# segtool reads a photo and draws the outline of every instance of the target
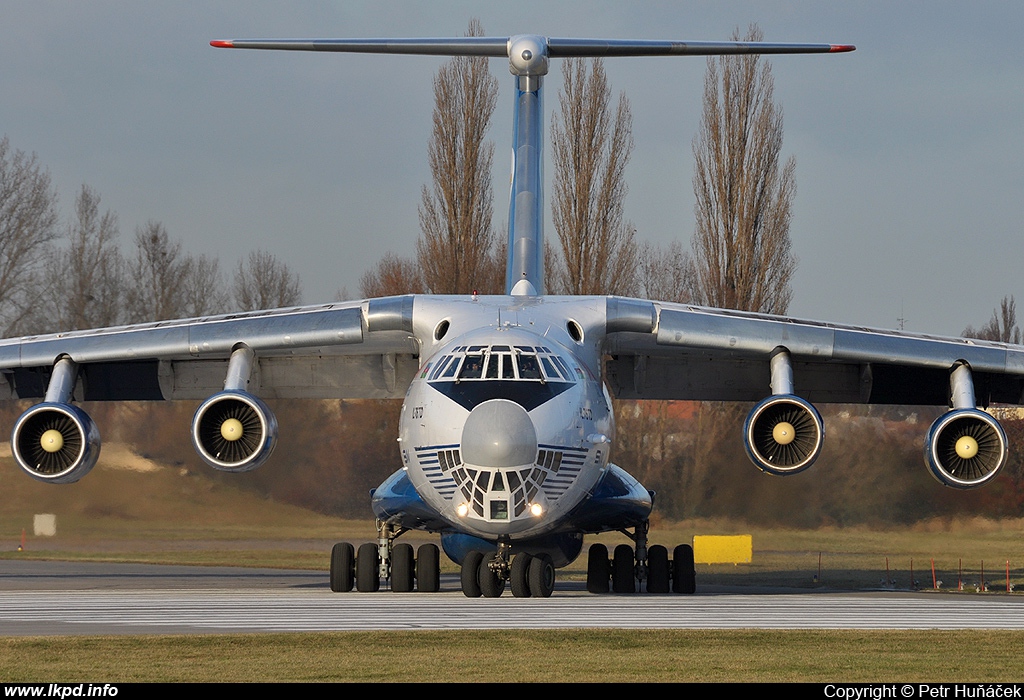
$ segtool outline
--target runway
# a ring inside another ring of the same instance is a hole
[[[988,594],[943,594],[923,592],[828,592],[792,589],[771,591],[708,588],[693,596],[636,594],[598,596],[587,594],[580,583],[560,583],[551,599],[516,599],[508,593],[499,599],[464,598],[454,577],[443,577],[441,593],[331,593],[325,573],[250,569],[0,561],[0,636],[87,634],[142,634],[446,629],[635,628],[717,629],[1024,629],[1024,597]]]

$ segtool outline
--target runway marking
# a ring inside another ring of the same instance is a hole
[[[323,591],[240,589],[229,590],[65,591],[16,591],[0,593],[0,635],[26,634],[26,628],[43,630],[38,634],[75,633],[76,626],[92,631],[98,626],[112,633],[155,633],[186,630],[199,632],[314,631],[514,628],[525,629],[555,628],[802,629],[1024,629],[1024,600],[1013,597],[974,598],[964,595],[829,593],[770,595],[657,596],[644,594],[629,596],[556,595],[548,599],[484,598],[470,599],[451,592],[435,594],[356,593],[334,594]]]

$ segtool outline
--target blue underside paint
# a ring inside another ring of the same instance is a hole
[[[651,496],[639,482],[619,467],[610,464],[590,497],[581,502],[559,526],[558,531],[545,536],[528,540],[512,540],[512,552],[525,551],[532,554],[547,553],[556,568],[564,567],[576,559],[582,550],[584,533],[594,533],[633,527],[648,519],[652,506]],[[426,504],[412,485],[404,469],[393,474],[372,493],[371,505],[376,517],[409,528],[441,532],[441,546],[449,558],[460,565],[470,551],[496,552],[496,542],[455,531]]]

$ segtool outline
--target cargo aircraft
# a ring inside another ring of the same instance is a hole
[[[506,295],[408,295],[0,340],[0,390],[6,399],[42,398],[13,425],[12,448],[15,460],[31,477],[54,484],[75,482],[95,465],[101,448],[97,426],[77,402],[100,400],[202,400],[190,427],[194,449],[214,469],[240,473],[263,465],[276,444],[277,425],[266,398],[403,398],[397,452],[401,466],[370,496],[379,538],[358,547],[339,542],[331,553],[330,582],[333,591],[377,591],[385,580],[393,591],[438,591],[440,548],[431,542],[416,549],[398,538],[414,529],[438,534],[445,554],[461,566],[461,587],[466,596],[500,596],[507,587],[517,597],[552,595],[556,572],[581,554],[584,534],[620,531],[634,544],[590,546],[586,588],[592,592],[694,593],[695,573],[691,546],[647,546],[653,494],[610,459],[615,439],[611,398],[755,401],[741,435],[752,463],[769,474],[790,475],[808,468],[821,452],[825,431],[814,402],[948,405],[924,437],[924,461],[935,478],[953,488],[973,488],[993,479],[1007,458],[1006,438],[997,420],[978,406],[1024,403],[1024,347],[977,340],[934,337],[649,300],[608,296],[545,296],[543,285],[541,88],[552,58],[585,57],[822,53],[853,51],[849,45],[595,40],[522,36],[371,40],[218,40],[210,44],[222,48],[506,57],[515,85]]]

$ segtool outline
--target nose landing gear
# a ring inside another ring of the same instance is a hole
[[[461,573],[462,591],[468,597],[500,597],[509,583],[514,597],[549,597],[553,592],[555,580],[555,570],[551,559],[546,553],[532,554],[522,551],[512,554],[511,543],[505,540],[498,542],[498,551],[494,553],[477,551],[470,552],[463,561]]]

